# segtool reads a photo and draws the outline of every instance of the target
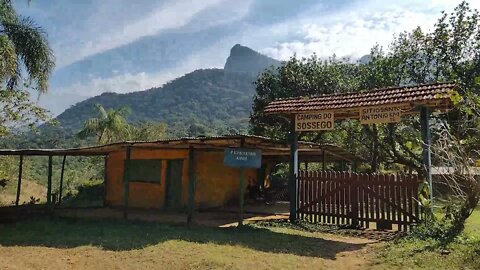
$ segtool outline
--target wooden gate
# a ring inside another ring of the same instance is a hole
[[[376,229],[395,229],[392,225],[396,225],[396,229],[406,231],[413,225],[420,221],[421,211],[418,202],[418,194],[417,190],[420,183],[417,175],[355,174],[357,173],[327,171],[299,171],[298,183],[297,210],[299,218],[316,223],[336,224],[340,225],[344,224],[359,225],[364,228],[371,228],[374,222]]]

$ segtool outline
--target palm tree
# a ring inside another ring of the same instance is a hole
[[[126,120],[126,116],[130,111],[125,107],[116,110],[114,109],[105,110],[103,106],[99,104],[96,104],[96,108],[98,112],[98,118],[91,118],[85,121],[83,129],[77,134],[81,138],[86,138],[92,136],[96,136],[98,144],[111,143],[115,141],[123,140],[129,137],[129,133],[130,127]]]
[[[54,58],[53,53],[49,46],[46,36],[42,29],[33,22],[30,18],[21,16],[16,13],[10,0],[0,0],[0,79],[6,83],[6,89],[14,89],[21,81],[23,75],[27,75],[26,82],[31,87],[40,93],[45,93],[48,89],[48,79],[54,67]]]

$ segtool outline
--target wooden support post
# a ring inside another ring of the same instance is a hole
[[[360,176],[356,174],[350,174],[350,178],[351,178],[349,194],[351,203],[351,211],[349,215],[351,219],[351,225],[355,226],[355,227],[359,226],[358,211],[358,200],[358,196],[359,178]]]
[[[18,206],[19,204],[20,197],[21,191],[22,172],[23,170],[23,155],[20,155],[19,167],[18,174],[18,178],[17,189],[15,205]]]
[[[195,184],[195,165],[194,148],[190,146],[188,155],[189,159],[189,164],[188,162],[189,170],[189,179],[188,200],[188,208],[187,225],[190,225],[193,217],[194,207]]]
[[[425,168],[426,178],[429,184],[430,198],[432,204],[433,202],[433,186],[431,170],[431,134],[429,124],[429,109],[426,107],[422,107],[420,113],[421,130],[423,142],[423,150],[422,154],[423,160],[423,164]]]
[[[106,201],[107,192],[107,188],[108,170],[108,154],[104,156],[104,181],[103,185],[104,187],[103,202],[103,206],[106,206],[107,202]]]
[[[267,163],[262,163],[260,168],[257,169],[257,185],[263,190],[265,186],[264,179],[265,181],[266,174],[265,176]]]
[[[63,156],[61,171],[60,180],[59,191],[59,195],[58,204],[60,205],[62,201],[63,186],[64,178],[64,172],[66,160],[66,155]]]
[[[127,145],[126,152],[126,157],[124,165],[124,173],[123,177],[124,183],[124,218],[127,219],[128,217],[128,212],[127,214],[128,209],[129,197],[129,190],[130,172],[130,168],[129,168],[131,156],[131,147]]]
[[[289,183],[288,188],[289,186],[290,210],[290,214],[289,218],[291,222],[296,221],[297,217],[297,192],[298,188],[297,183],[298,183],[297,179],[298,173],[298,134],[295,130],[295,122],[293,118],[292,120],[290,134],[290,153],[289,176]]]
[[[346,169],[346,167],[345,160],[341,160],[341,171],[345,171]]]
[[[243,226],[244,203],[245,189],[245,173],[244,168],[240,168],[240,187],[239,210],[239,221],[238,225],[239,227]],[[244,138],[241,138],[240,143],[240,148],[244,147]]]
[[[50,205],[52,204],[52,166],[52,161],[53,157],[51,156],[52,155],[48,156],[48,166],[47,191],[47,204]]]
[[[303,163],[305,164],[305,171],[308,171],[308,162]]]
[[[243,226],[244,205],[244,200],[245,182],[245,170],[244,168],[240,168],[240,205],[239,218],[239,222],[238,226]]]
[[[326,169],[326,152],[324,149],[322,152],[322,168],[324,172]]]

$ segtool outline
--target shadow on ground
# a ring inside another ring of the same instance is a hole
[[[275,232],[265,228],[257,228],[250,226],[245,226],[241,229],[235,228],[214,228],[200,227],[188,228],[184,226],[173,226],[155,223],[144,222],[120,221],[71,220],[62,218],[33,220],[14,224],[0,225],[0,246],[40,246],[60,248],[70,248],[88,245],[96,246],[108,250],[118,251],[139,249],[171,240],[181,240],[196,243],[212,243],[222,245],[238,245],[260,251],[267,252],[292,254],[301,256],[320,257],[326,259],[335,259],[337,252],[352,251],[363,248],[366,244],[355,244],[312,237]]]

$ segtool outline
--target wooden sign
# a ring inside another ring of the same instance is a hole
[[[226,148],[224,151],[224,164],[231,167],[248,168],[260,168],[261,166],[262,153],[260,149],[235,148]]]
[[[401,116],[402,106],[396,105],[386,106],[366,107],[360,109],[360,124],[370,124],[391,123],[401,122]]]
[[[295,114],[295,131],[313,131],[332,130],[334,127],[334,112],[317,112],[319,113],[299,114]]]

